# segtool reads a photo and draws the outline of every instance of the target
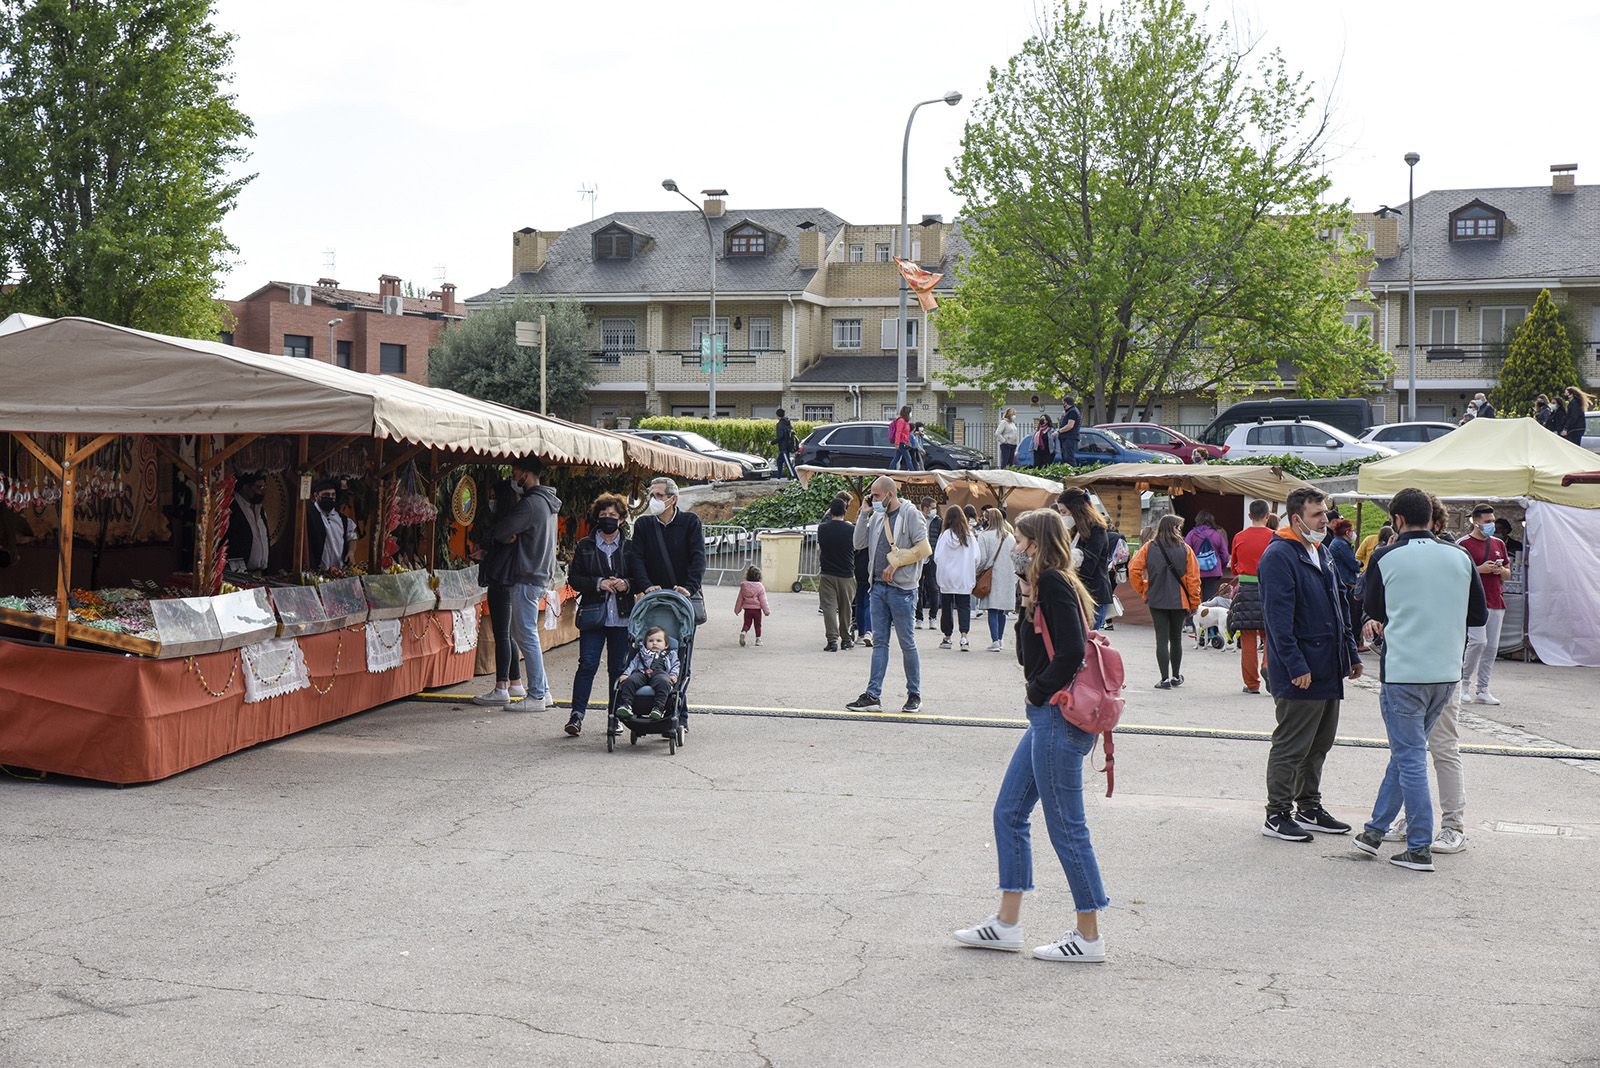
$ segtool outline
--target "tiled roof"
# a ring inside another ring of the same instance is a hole
[[[705,292],[708,280],[708,253],[705,227],[698,211],[615,212],[569,229],[551,243],[543,270],[516,275],[508,284],[466,299],[474,303],[493,303],[521,295],[664,294]],[[830,236],[846,224],[843,219],[822,208],[749,209],[710,220],[718,249],[717,286],[719,293],[800,291],[808,284],[816,271],[799,267],[799,225],[808,221]],[[592,236],[615,222],[650,236],[654,242],[630,260],[594,260]],[[765,255],[748,257],[724,255],[723,231],[748,220],[784,239]]]
[[[350,290],[342,287],[329,287],[312,285],[310,289],[314,302],[332,305],[347,304],[360,308],[382,310],[382,294],[375,292]],[[412,297],[406,296],[404,300],[404,312],[422,314],[430,312],[439,313],[443,311],[442,300]],[[242,299],[249,300],[266,289],[276,287],[287,291],[291,285],[305,284],[279,281],[272,281]],[[456,311],[450,314],[459,318],[464,312],[458,297]]]
[[[825,356],[795,375],[791,381],[798,384],[846,384],[891,383],[898,381],[897,354],[885,355],[847,355]],[[919,380],[917,354],[907,352],[907,375],[909,380]]]
[[[1453,281],[1600,275],[1600,185],[1577,186],[1572,194],[1555,194],[1549,186],[1443,190],[1418,196],[1416,204],[1416,278],[1418,282]],[[1448,223],[1450,213],[1476,199],[1506,213],[1506,231],[1500,240],[1449,241]],[[1408,275],[1407,239],[1412,220],[1399,219],[1399,253],[1377,263],[1368,286],[1405,285]]]

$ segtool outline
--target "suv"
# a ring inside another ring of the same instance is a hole
[[[858,421],[817,426],[802,442],[795,459],[796,464],[823,467],[889,469],[896,450],[889,443],[889,421]],[[925,425],[923,432],[928,442],[923,464],[927,470],[989,469],[995,465],[987,455],[954,443],[941,428]]]
[[[1381,445],[1358,441],[1350,435],[1325,423],[1308,420],[1264,420],[1259,422],[1242,424],[1234,427],[1226,442],[1230,459],[1285,456],[1299,457],[1320,465],[1334,465],[1355,459],[1396,456],[1395,450]]]
[[[1358,440],[1383,445],[1399,452],[1408,452],[1445,436],[1456,429],[1456,425],[1446,422],[1417,421],[1386,424],[1373,427],[1360,436]]]
[[[1201,443],[1219,445],[1229,441],[1235,426],[1261,421],[1298,420],[1313,420],[1333,426],[1352,436],[1360,435],[1375,423],[1371,405],[1366,399],[1326,399],[1276,398],[1276,399],[1244,401],[1231,405],[1214,419],[1200,435]]]

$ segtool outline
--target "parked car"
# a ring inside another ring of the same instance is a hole
[[[1386,424],[1371,427],[1356,440],[1382,445],[1399,452],[1407,452],[1440,438],[1457,428],[1454,423],[1418,421]]]
[[[1177,457],[1167,453],[1136,448],[1115,431],[1096,427],[1082,429],[1079,433],[1076,458],[1078,466],[1124,463],[1182,463]],[[1024,433],[1016,455],[1016,467],[1032,466],[1033,445],[1031,433]]]
[[[1272,421],[1302,419],[1326,423],[1352,436],[1361,434],[1375,423],[1370,402],[1361,398],[1339,399],[1274,398],[1239,402],[1229,406],[1208,425],[1200,436],[1201,443],[1218,446],[1229,441],[1235,426],[1265,420]]]
[[[1332,465],[1373,456],[1386,457],[1397,455],[1395,450],[1384,445],[1358,441],[1352,436],[1328,424],[1312,420],[1265,420],[1235,426],[1227,441],[1230,459],[1282,456],[1296,456],[1321,465]]]
[[[1600,412],[1587,412],[1586,417],[1586,426],[1581,442],[1583,447],[1596,452],[1600,452]]]
[[[1225,444],[1206,445],[1172,429],[1153,423],[1130,423],[1097,424],[1097,428],[1114,431],[1134,447],[1145,450],[1161,452],[1176,456],[1183,463],[1195,463],[1220,457],[1228,451]]]
[[[742,471],[741,479],[748,480],[770,479],[776,475],[776,468],[773,462],[756,455],[724,449],[709,439],[697,433],[688,431],[639,429],[635,428],[621,431],[669,446],[683,449],[715,459],[738,464]]]
[[[896,449],[889,444],[889,421],[855,421],[817,426],[800,445],[796,458],[796,464],[838,468],[891,468]],[[928,442],[923,466],[929,470],[989,469],[994,465],[990,457],[973,449],[955,443],[939,427],[927,426],[923,429]]]

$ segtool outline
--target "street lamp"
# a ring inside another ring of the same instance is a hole
[[[1403,157],[1408,167],[1408,338],[1409,351],[1408,366],[1408,419],[1415,421],[1417,417],[1416,383],[1417,379],[1416,352],[1415,263],[1415,225],[1416,213],[1414,191],[1414,170],[1421,157],[1417,152],[1409,152]]]
[[[343,322],[343,318],[333,318],[328,321],[329,334],[330,338],[330,363],[336,366],[338,365],[337,345],[335,338],[335,327]]]
[[[940,97],[920,102],[913,107],[908,117],[903,141],[900,246],[900,256],[910,260],[908,213],[908,173],[909,139],[916,112],[924,105],[942,102],[953,107],[961,101],[962,93],[952,90]],[[900,279],[897,345],[897,392],[896,413],[905,406],[907,390],[907,347],[906,343],[909,288],[903,274]],[[927,340],[919,337],[919,347],[923,355],[924,373],[927,374]]]
[[[717,415],[717,340],[720,336],[717,327],[716,302],[716,272],[717,250],[711,222],[702,205],[697,203],[682,192],[675,180],[669,178],[661,182],[663,189],[677,194],[688,202],[701,216],[707,232],[710,265],[709,316],[708,332],[712,340],[709,367],[709,400],[708,419],[715,419]],[[726,196],[726,191],[717,190],[721,195]],[[713,190],[704,190],[708,195]]]

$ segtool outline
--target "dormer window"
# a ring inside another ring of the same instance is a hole
[[[752,224],[743,224],[727,231],[727,255],[732,256],[763,256],[767,250],[767,232]]]
[[[631,259],[634,253],[633,235],[619,228],[598,233],[595,238],[595,259],[624,260]]]
[[[1498,241],[1504,236],[1506,219],[1505,213],[1480,200],[1475,200],[1451,213],[1449,217],[1449,238],[1452,242],[1485,240]]]

